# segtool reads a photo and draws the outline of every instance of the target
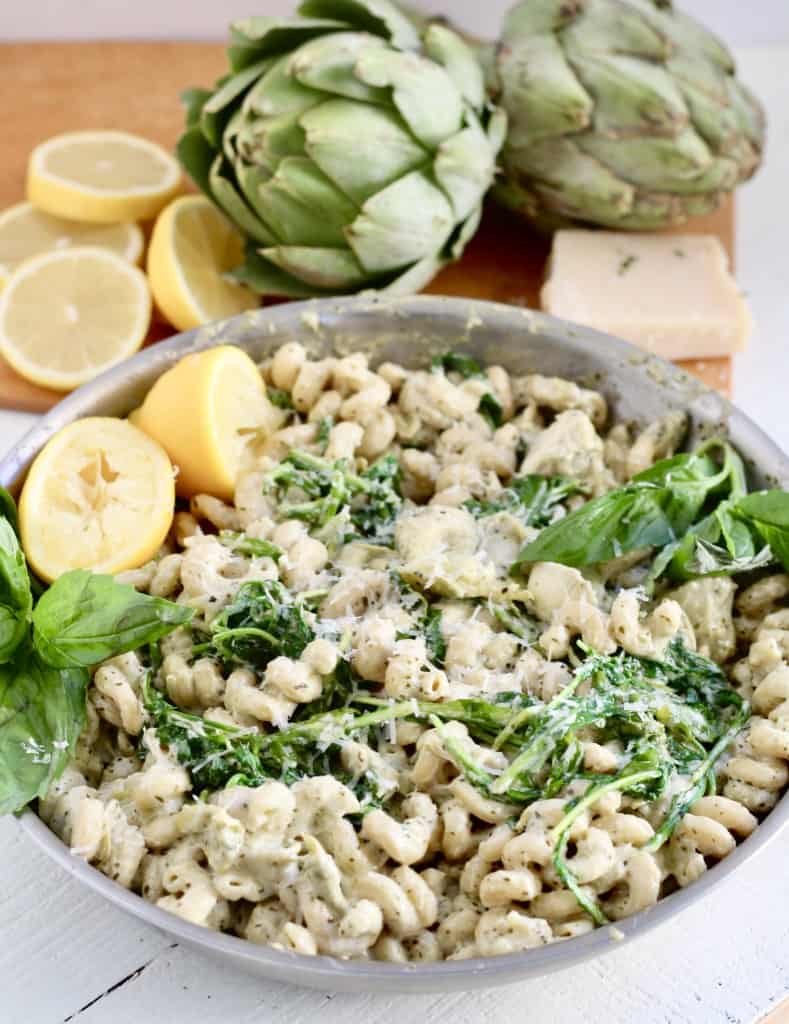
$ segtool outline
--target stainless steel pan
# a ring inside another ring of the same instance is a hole
[[[361,297],[276,306],[186,333],[144,351],[66,398],[38,423],[0,463],[0,483],[13,489],[19,485],[32,458],[57,430],[76,419],[91,415],[124,415],[139,403],[156,378],[185,353],[221,343],[237,344],[259,360],[288,340],[299,339],[315,354],[366,351],[374,364],[389,359],[417,368],[438,351],[458,347],[485,362],[500,363],[515,373],[535,372],[566,377],[600,388],[609,400],[614,418],[648,422],[670,409],[686,409],[692,420],[692,439],[725,432],[747,460],[755,486],[788,486],[789,460],[761,430],[731,404],[673,366],[606,335],[518,307],[451,298],[419,297],[402,300]],[[128,892],[77,857],[29,810],[21,817],[21,826],[58,865],[123,909],[208,954],[262,976],[321,989],[414,992],[464,989],[503,984],[566,968],[632,940],[702,898],[777,835],[789,818],[789,797],[785,796],[755,833],[693,885],[666,898],[647,911],[587,935],[515,955],[413,966],[302,957],[194,926]],[[72,924],[64,923],[64,942]]]

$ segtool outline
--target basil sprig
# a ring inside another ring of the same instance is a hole
[[[712,438],[693,452],[661,460],[630,482],[591,501],[545,529],[521,551],[512,571],[517,572],[527,563],[547,561],[578,567],[604,562],[639,549],[658,549],[649,575],[652,580],[664,574],[680,580],[748,571],[778,562],[789,569],[789,492],[777,490],[748,493],[742,459],[728,443]]]
[[[141,593],[108,577],[78,570],[61,575],[34,605],[33,586],[16,533],[16,512],[12,497],[0,488],[0,814],[19,811],[32,800],[43,795],[63,771],[85,722],[85,695],[91,667],[108,658],[135,649],[160,638],[192,618],[193,609]]]

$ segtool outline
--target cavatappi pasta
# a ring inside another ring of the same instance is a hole
[[[362,354],[311,361],[296,342],[283,346],[261,371],[288,418],[281,430],[254,440],[232,506],[204,494],[176,513],[171,539],[156,560],[122,577],[138,589],[192,606],[195,618],[152,649],[121,655],[98,667],[89,690],[87,723],[73,761],[39,806],[41,817],[81,856],[122,885],[191,922],[302,954],[412,962],[500,955],[582,935],[603,921],[622,919],[691,883],[749,834],[776,802],[789,776],[789,576],[769,574],[744,587],[720,575],[648,589],[649,552],[638,551],[588,569],[542,561],[511,574],[518,553],[543,527],[674,453],[685,437],[685,418],[674,412],[643,429],[610,423],[604,397],[568,381],[534,375],[515,377],[496,365],[481,372],[452,360],[415,372],[387,362],[372,371]],[[752,716],[733,729],[665,686],[670,713],[653,701],[636,669],[676,658],[678,651],[724,668],[733,693],[752,703]],[[648,759],[673,713],[701,729],[659,780]],[[602,674],[620,665],[639,694],[625,707],[626,726],[602,702],[606,684],[583,669],[596,657]],[[588,716],[543,757],[537,749],[561,713]],[[513,498],[515,480],[549,481],[531,505]],[[637,756],[649,783],[615,782]],[[689,807],[671,801],[706,771]],[[672,805],[683,810],[669,833],[659,833]]]

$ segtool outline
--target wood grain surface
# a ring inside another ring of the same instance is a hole
[[[173,42],[114,42],[0,44],[0,56],[6,100],[0,108],[0,137],[3,141],[0,165],[0,209],[24,199],[24,179],[28,155],[34,146],[54,133],[83,129],[119,129],[139,133],[171,149],[183,126],[183,112],[177,97],[189,85],[210,85],[225,69],[224,45],[217,43]],[[435,294],[460,295],[537,307],[549,243],[510,214],[490,205],[478,233],[460,262],[444,270],[427,290]],[[22,380],[0,358],[0,406],[36,412],[46,411],[62,396]],[[734,227],[733,204],[728,203],[710,217],[698,219],[682,230],[718,234],[733,259]],[[729,394],[731,385],[731,361],[727,359],[692,361],[682,364],[710,385]],[[166,323],[154,321],[148,341],[156,341],[173,332]]]

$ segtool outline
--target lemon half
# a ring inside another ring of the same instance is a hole
[[[65,391],[75,388],[138,350],[145,339],[151,316],[151,301],[146,278],[140,270],[112,252],[96,247],[77,247],[41,254],[23,263],[9,278],[0,295],[0,352],[19,374],[39,385]]]
[[[224,275],[243,262],[243,238],[209,200],[201,196],[184,196],[175,200],[160,214],[153,231],[147,259],[147,268],[155,303],[165,318],[179,330],[187,330],[206,323],[231,317],[260,305],[260,298],[245,287],[228,280]]]
[[[161,444],[177,468],[176,487],[179,495],[189,497],[197,493],[207,493],[232,501],[237,478],[246,461],[250,446],[262,435],[266,436],[280,427],[286,415],[268,400],[264,381],[252,359],[240,349],[232,346],[221,346],[186,356],[157,380],[141,407],[130,416],[133,423]]]
[[[179,164],[164,148],[144,138],[120,131],[80,131],[57,135],[38,145],[30,155],[27,177],[27,198],[35,207],[54,215],[94,223],[109,224],[154,218],[181,188],[182,180]]]
[[[136,223],[109,225],[88,224],[51,215],[36,209],[30,203],[22,202],[0,212],[0,290],[13,270],[26,260],[42,253],[80,246],[96,246],[110,250],[130,263],[139,263],[143,249],[143,233]]]
[[[115,418],[93,417],[74,422],[57,433],[38,454],[29,471],[19,501],[19,521],[24,550],[32,567],[40,577],[50,582],[66,571],[80,567],[111,574],[140,566],[154,556],[168,534],[174,511],[174,471],[169,459],[160,445],[128,422]]]

